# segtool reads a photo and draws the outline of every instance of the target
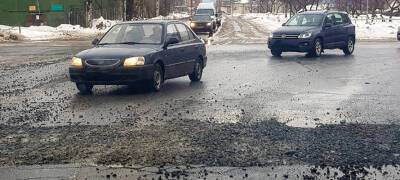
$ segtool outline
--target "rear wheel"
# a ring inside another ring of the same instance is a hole
[[[282,53],[282,51],[278,50],[271,50],[271,54],[275,57],[281,57]]]
[[[200,81],[202,77],[203,71],[203,66],[201,62],[201,60],[197,60],[195,64],[194,70],[192,74],[189,74],[189,77],[191,81],[196,82]]]
[[[160,91],[162,83],[163,83],[164,78],[164,74],[160,64],[155,64],[154,66],[154,70],[152,80],[148,83],[150,83],[150,86],[151,90],[156,92]]]
[[[354,39],[353,37],[349,37],[347,41],[347,45],[346,46],[343,50],[344,54],[347,55],[351,55],[354,51],[354,45],[355,47]]]
[[[315,57],[320,57],[322,53],[323,50],[322,43],[321,39],[317,38],[314,43],[314,47],[312,49],[308,54],[308,56]]]
[[[84,95],[92,93],[93,85],[84,83],[77,83],[76,85],[80,93],[80,94],[84,94]]]

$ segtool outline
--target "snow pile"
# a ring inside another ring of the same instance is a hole
[[[19,27],[13,27],[2,25],[0,25],[0,32],[3,36],[2,41],[8,40],[12,40],[12,38],[3,38],[9,35],[18,35],[18,39],[37,40],[44,40],[65,39],[69,39],[86,38],[96,36],[105,33],[109,28],[119,22],[117,21],[106,20],[102,17],[92,20],[92,28],[84,28],[79,25],[62,24],[57,27],[43,26],[39,26],[21,27],[21,34],[19,34]]]
[[[43,26],[39,26],[21,27],[21,37],[22,35],[25,39],[32,40],[41,40],[62,39],[68,39],[88,37],[95,36],[99,34],[103,33],[103,31],[95,29],[87,28],[83,28],[78,25],[61,24],[61,25],[57,27]],[[17,27],[4,26],[0,26],[0,32],[5,32],[15,34],[19,34],[19,28]]]
[[[160,16],[152,18],[154,20],[177,20],[186,19],[190,17],[190,14],[186,13],[172,13],[167,16]]]
[[[13,40],[22,40],[24,39],[21,35],[13,33],[7,32],[1,32],[0,30],[0,42],[8,41]]]
[[[389,22],[389,17],[383,16],[384,22],[380,19],[377,19],[372,22],[370,20],[367,24],[366,17],[361,16],[357,18],[352,18],[352,22],[356,27],[356,34],[357,38],[365,40],[370,39],[391,39],[396,38],[397,31],[400,24],[400,17],[394,18],[392,22]],[[250,20],[258,24],[262,27],[269,31],[273,31],[279,28],[282,24],[286,22],[288,18],[285,18],[285,14],[269,14],[271,13],[263,14],[248,14],[241,16],[245,19]]]
[[[257,13],[253,13],[249,14],[243,15],[243,19],[250,20],[264,28],[269,31],[273,31],[277,29],[282,26],[282,24],[286,22],[289,19],[287,18],[286,18],[284,14],[273,14],[269,13],[265,14]]]
[[[389,17],[383,16],[384,21],[380,18],[373,21],[371,20],[367,21],[366,17],[361,16],[357,18],[352,18],[353,25],[354,23],[356,27],[356,35],[357,35],[359,39],[389,39],[396,38],[397,36],[398,27],[400,27],[400,18],[394,18],[391,23],[389,20]]]
[[[93,19],[91,24],[92,29],[94,28],[100,30],[106,30],[113,26],[114,25],[120,22],[121,21],[113,20],[107,20],[102,17],[101,17],[97,19]]]

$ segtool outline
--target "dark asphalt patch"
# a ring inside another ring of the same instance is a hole
[[[9,165],[57,164],[95,161],[92,163],[107,165],[115,164],[130,165],[136,164],[149,166],[170,165],[203,164],[209,166],[271,166],[304,163],[320,166],[343,167],[367,167],[372,166],[395,165],[400,163],[400,125],[363,125],[359,124],[341,125],[325,125],[314,129],[290,127],[272,120],[268,120],[256,123],[221,124],[194,120],[172,120],[158,125],[140,126],[131,125],[89,126],[69,126],[49,128],[17,127],[0,125],[0,165]]]

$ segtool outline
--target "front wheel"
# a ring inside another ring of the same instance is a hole
[[[196,82],[200,81],[202,77],[203,71],[203,65],[202,65],[200,60],[197,60],[195,64],[194,70],[193,73],[190,74],[189,77],[191,81]]]
[[[282,53],[282,51],[276,50],[271,50],[271,54],[275,57],[281,57]]]
[[[161,64],[155,64],[154,66],[154,70],[152,80],[148,83],[150,83],[150,86],[151,90],[156,92],[160,91],[162,83],[163,83],[164,79],[163,71],[160,65]]]
[[[354,40],[354,38],[350,37],[348,38],[350,39],[348,39],[346,47],[343,49],[344,54],[347,55],[351,55],[354,51],[354,43],[355,45]]]
[[[322,43],[321,39],[316,39],[314,43],[314,47],[312,49],[308,54],[309,56],[314,57],[320,57],[322,53],[323,49]]]
[[[81,94],[86,95],[92,93],[93,85],[84,83],[77,83],[76,85],[80,93]]]

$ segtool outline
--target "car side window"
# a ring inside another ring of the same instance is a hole
[[[345,24],[351,23],[350,22],[350,21],[349,17],[345,14],[340,14],[342,17],[344,25]]]
[[[336,13],[334,15],[334,23],[335,25],[339,25],[344,23],[343,20],[343,18],[340,14]]]
[[[332,14],[328,14],[325,20],[325,24],[332,24],[333,26],[334,22],[334,15]]]
[[[195,37],[192,31],[187,27],[186,26],[187,31],[189,34],[189,39],[191,40],[195,39]]]
[[[181,41],[184,41],[182,42],[190,40],[189,33],[186,28],[185,25],[181,24],[176,24],[176,26],[180,35],[181,39]]]
[[[167,36],[170,37],[178,34],[178,32],[174,24],[169,24],[167,27]]]

